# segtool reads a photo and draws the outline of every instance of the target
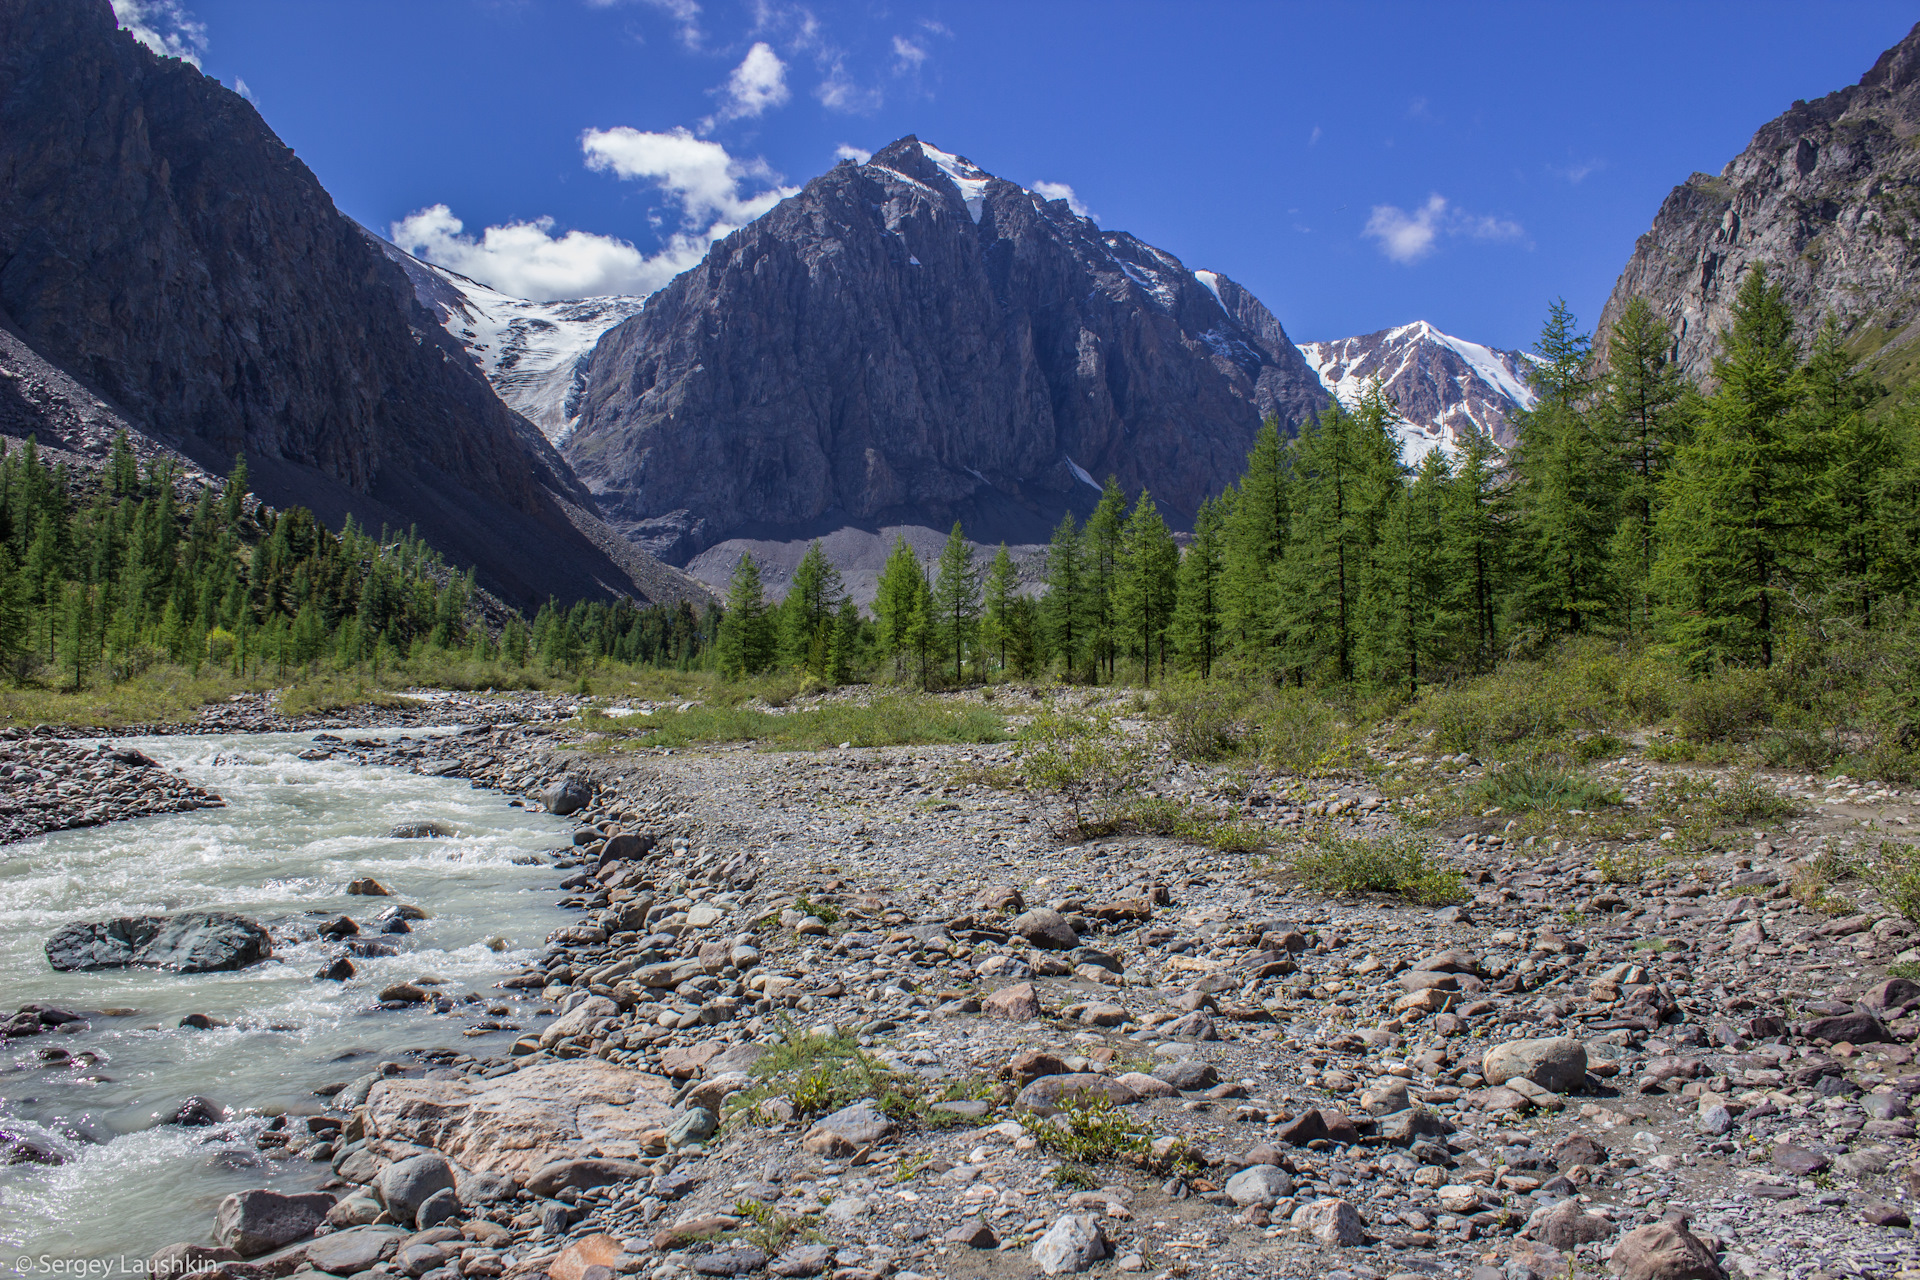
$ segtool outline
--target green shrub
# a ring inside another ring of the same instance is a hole
[[[1357,771],[1365,760],[1357,720],[1362,718],[1339,707],[1317,691],[1281,687],[1270,692],[1249,709],[1252,734],[1263,763],[1278,772],[1311,777]]]
[[[1272,843],[1270,830],[1263,824],[1239,821],[1208,812],[1184,801],[1156,796],[1144,796],[1129,800],[1117,807],[1096,831],[1090,829],[1087,834],[1109,834],[1125,831],[1174,839],[1224,852],[1253,853],[1266,849]]]
[[[1800,811],[1793,801],[1762,782],[1750,772],[1741,772],[1726,785],[1715,789],[1705,802],[1706,815],[1722,825],[1747,825],[1760,821],[1794,816]]]
[[[1759,669],[1724,668],[1706,678],[1692,682],[1683,692],[1677,708],[1676,721],[1682,736],[1696,742],[1745,741],[1768,723],[1769,696],[1767,674]]]
[[[1173,683],[1162,689],[1153,707],[1164,719],[1169,746],[1177,758],[1208,763],[1237,754],[1244,746],[1245,728],[1242,719],[1245,701],[1237,686],[1223,681],[1202,682],[1193,680]]]
[[[1044,1118],[1029,1112],[1019,1115],[1019,1122],[1043,1149],[1079,1165],[1099,1165],[1122,1159],[1144,1161],[1151,1147],[1152,1134],[1102,1094],[1090,1092],[1064,1099],[1055,1114]]]
[[[1139,744],[1130,741],[1116,724],[1111,711],[1101,710],[1092,718],[1064,713],[1049,702],[1019,734],[1016,752],[1027,787],[1036,792],[1056,796],[1068,806],[1073,830],[1084,832],[1104,818],[1106,809],[1115,799],[1135,789],[1145,753]]]
[[[1920,922],[1920,847],[1892,841],[1882,841],[1873,862],[1874,883],[1884,901],[1910,921]]]
[[[1539,764],[1517,763],[1493,768],[1474,788],[1473,796],[1480,804],[1513,812],[1524,812],[1540,809],[1593,809],[1620,804],[1620,796],[1586,774]]]
[[[1423,843],[1414,837],[1400,836],[1372,839],[1323,834],[1307,843],[1282,865],[1282,875],[1315,892],[1347,894],[1371,893],[1395,896],[1424,905],[1440,905],[1463,901],[1470,897],[1458,872],[1430,857]]]

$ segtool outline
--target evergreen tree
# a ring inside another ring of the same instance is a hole
[[[1010,611],[1018,590],[1018,575],[1016,566],[1004,541],[997,552],[985,578],[982,626],[984,644],[995,654],[997,664],[1003,672],[1008,666],[1008,648],[1012,623]]]
[[[940,558],[932,598],[939,626],[951,651],[956,685],[963,679],[963,656],[972,645],[981,610],[980,579],[971,548],[964,538],[961,524],[956,520]]]
[[[731,576],[726,605],[717,644],[717,658],[720,672],[725,678],[736,679],[759,674],[772,664],[775,647],[774,622],[767,611],[760,572],[751,555],[743,553]]]
[[[1143,489],[1123,530],[1121,568],[1116,592],[1118,625],[1130,649],[1140,657],[1144,679],[1151,684],[1156,658],[1164,676],[1167,654],[1167,636],[1175,605],[1180,552],[1148,492]]]
[[[1634,297],[1612,327],[1607,348],[1609,366],[1604,399],[1598,414],[1608,443],[1616,487],[1616,522],[1608,554],[1628,630],[1644,634],[1651,630],[1653,601],[1650,586],[1662,483],[1683,433],[1682,397],[1686,387],[1667,356],[1673,340],[1644,298]]]
[[[1084,588],[1087,601],[1088,638],[1096,683],[1104,668],[1105,678],[1112,680],[1119,643],[1118,590],[1120,583],[1123,530],[1127,515],[1126,500],[1115,478],[1110,475],[1097,505],[1082,531]]]
[[[1443,660],[1446,629],[1445,584],[1445,518],[1452,476],[1445,455],[1438,448],[1428,453],[1413,483],[1397,492],[1388,509],[1379,559],[1381,571],[1373,597],[1367,646],[1373,683],[1382,687],[1401,686],[1410,697]]]
[[[1536,348],[1538,363],[1532,378],[1539,398],[1531,409],[1515,415],[1520,442],[1512,460],[1519,492],[1518,539],[1520,577],[1514,599],[1517,623],[1541,638],[1584,631],[1604,621],[1611,611],[1607,553],[1613,530],[1615,463],[1588,413],[1586,369],[1591,346],[1562,300],[1554,301]]]
[[[829,674],[829,659],[836,614],[845,593],[840,573],[827,557],[821,542],[815,539],[796,568],[782,610],[782,634],[787,662],[825,680]]]
[[[1236,492],[1231,489],[1219,508],[1221,568],[1214,589],[1219,628],[1226,634],[1223,643],[1252,667],[1279,665],[1271,649],[1274,639],[1271,592],[1272,569],[1288,545],[1291,511],[1288,451],[1280,441],[1277,418],[1269,417],[1258,432]]]
[[[1170,639],[1182,667],[1207,680],[1219,653],[1222,632],[1221,593],[1223,569],[1222,509],[1231,510],[1234,490],[1230,489],[1217,497],[1203,501],[1196,515],[1194,539],[1179,563],[1174,614],[1170,624]]]
[[[1459,649],[1471,667],[1484,671],[1492,668],[1498,653],[1497,620],[1501,590],[1507,576],[1506,532],[1507,521],[1501,453],[1492,438],[1475,422],[1459,435],[1459,451],[1446,492],[1442,513],[1447,609],[1460,636]]]
[[[1669,635],[1699,670],[1726,662],[1773,663],[1784,596],[1805,563],[1812,523],[1806,498],[1810,467],[1803,417],[1798,411],[1803,384],[1784,295],[1756,264],[1740,283],[1733,319],[1714,364],[1715,391],[1703,401],[1692,440],[1678,451],[1660,516],[1654,580]]]
[[[873,607],[878,625],[878,644],[882,657],[892,660],[895,680],[905,681],[910,662],[926,655],[931,624],[931,602],[924,571],[917,556],[904,537],[897,536],[879,578]],[[917,675],[924,682],[928,673],[922,666]]]
[[[1802,379],[1801,431],[1815,476],[1811,498],[1814,547],[1811,571],[1822,590],[1834,596],[1842,608],[1871,626],[1878,600],[1907,586],[1893,556],[1899,538],[1892,536],[1882,513],[1895,513],[1895,523],[1911,523],[1912,509],[1890,506],[1883,501],[1901,459],[1900,416],[1872,414],[1869,409],[1882,393],[1847,354],[1838,324],[1830,315],[1816,336]]]
[[[1070,680],[1079,673],[1082,656],[1090,651],[1087,598],[1081,540],[1076,530],[1071,513],[1066,513],[1052,535],[1045,567],[1047,590],[1042,607],[1044,628],[1049,649],[1062,661],[1065,676]]]
[[[227,528],[232,529],[238,526],[244,511],[243,500],[248,490],[249,476],[244,454],[236,455],[235,461],[223,488],[222,505],[222,518]]]

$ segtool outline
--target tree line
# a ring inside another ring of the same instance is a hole
[[[785,664],[837,682],[862,669],[929,685],[1004,674],[1095,682],[1228,672],[1300,685],[1345,683],[1404,690],[1481,671],[1573,636],[1602,635],[1667,646],[1694,671],[1778,662],[1792,616],[1812,610],[1866,627],[1899,625],[1920,574],[1920,414],[1912,397],[1893,398],[1858,369],[1831,319],[1803,346],[1781,292],[1757,266],[1744,278],[1707,387],[1689,385],[1670,362],[1671,337],[1645,300],[1633,300],[1607,334],[1604,365],[1564,304],[1553,303],[1533,355],[1534,406],[1515,415],[1518,443],[1509,454],[1476,427],[1414,466],[1403,461],[1396,408],[1379,387],[1320,412],[1288,440],[1271,419],[1258,435],[1240,480],[1202,504],[1182,550],[1146,491],[1129,500],[1111,480],[1083,525],[1067,515],[1053,535],[1038,582],[1025,586],[1005,546],[983,568],[956,525],[938,560],[924,562],[900,539],[882,572],[870,623],[853,607],[819,544],[810,549],[785,603],[769,607],[750,557],[735,572],[716,650],[721,669],[738,676]]]
[[[415,534],[369,534],[349,517],[335,535],[303,507],[276,511],[247,499],[248,473],[242,456],[224,482],[191,489],[167,458],[141,464],[122,435],[97,473],[44,462],[32,438],[10,452],[0,443],[0,662],[17,683],[44,676],[65,687],[127,679],[163,660],[197,670],[210,665],[243,675],[321,667],[381,670],[432,656],[575,672],[595,659],[687,667],[701,663],[718,627],[718,610],[585,601],[564,609],[551,602],[529,624],[517,613],[492,626],[477,605],[472,571],[456,572]]]

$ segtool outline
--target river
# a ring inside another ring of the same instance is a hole
[[[454,780],[297,756],[314,745],[309,734],[119,739],[225,797],[226,807],[58,833],[0,848],[0,1012],[36,1001],[87,1015],[91,1030],[0,1042],[0,1128],[58,1150],[66,1163],[0,1165],[0,1273],[45,1274],[40,1258],[144,1258],[165,1243],[207,1240],[213,1212],[223,1195],[250,1187],[308,1190],[331,1172],[325,1164],[264,1156],[253,1141],[272,1113],[319,1104],[314,1089],[350,1080],[408,1049],[443,1047],[481,1057],[505,1054],[516,1033],[461,1034],[489,1004],[510,1003],[504,1022],[522,1025],[531,1007],[490,985],[523,965],[566,916],[553,904],[559,871],[530,855],[568,843],[572,824]],[[44,940],[67,921],[219,908],[256,918],[276,933],[276,958],[242,972],[190,975],[138,970],[56,973],[44,958]],[[343,984],[313,977],[340,946],[319,938],[283,946],[280,934],[345,913],[370,933],[380,912],[396,902],[417,905],[430,915],[397,941],[400,955],[354,959],[359,973]],[[453,1015],[379,1009],[376,993],[390,983],[423,977],[443,979],[438,993],[487,997]],[[192,1094],[232,1107],[239,1120],[214,1129],[156,1124]],[[398,840],[386,837],[397,824],[429,821],[453,827],[453,838]],[[348,896],[347,882],[363,875],[381,880],[394,897]],[[179,1023],[196,1012],[226,1025],[197,1030]],[[98,1060],[48,1064],[48,1049]]]

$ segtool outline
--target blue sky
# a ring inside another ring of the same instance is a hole
[[[123,22],[198,58],[205,72],[245,91],[353,218],[509,292],[546,296],[650,289],[697,258],[707,242],[833,164],[842,149],[872,150],[909,131],[1017,183],[1063,183],[1100,222],[1239,280],[1266,301],[1296,341],[1343,337],[1421,318],[1457,335],[1506,347],[1530,344],[1550,298],[1563,295],[1589,324],[1668,190],[1693,170],[1716,171],[1783,108],[1852,83],[1912,25],[1913,7],[1889,3],[1289,4],[851,0],[114,0]]]

